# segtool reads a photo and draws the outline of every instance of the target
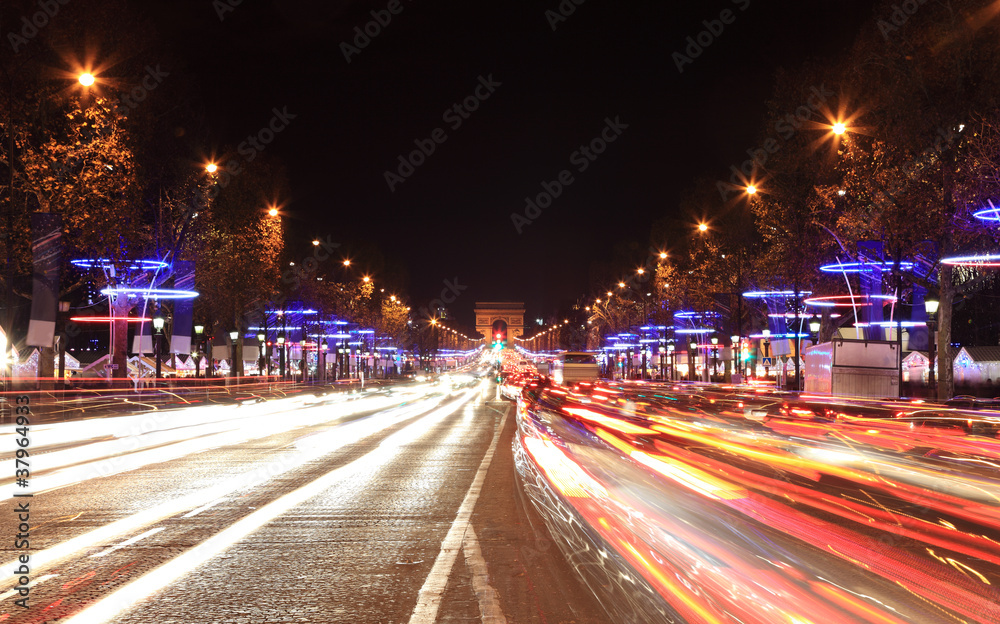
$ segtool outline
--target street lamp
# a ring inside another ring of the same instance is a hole
[[[712,349],[712,376],[714,377],[717,373],[718,347],[718,337],[711,337]]]
[[[689,381],[694,381],[695,379],[696,359],[697,355],[698,343],[696,342],[691,342],[689,346],[689,372],[688,377]]]
[[[237,370],[237,343],[239,336],[239,331],[232,331],[228,334],[231,340],[231,356],[232,362],[230,370],[230,375],[235,378]]]
[[[285,339],[283,332],[277,338],[277,342],[279,346],[279,370],[282,380],[284,380],[285,374],[285,349],[284,345]]]
[[[196,347],[193,353],[195,359],[196,371],[196,378],[200,377],[200,356],[199,351],[202,342],[204,329],[204,325],[195,325],[194,328],[196,336]],[[206,375],[207,377],[207,370]]]
[[[258,376],[263,375],[266,367],[265,363],[266,359],[266,335],[260,332],[257,336],[259,345]]]
[[[58,351],[58,375],[60,382],[65,388],[65,357],[67,336],[65,331],[61,331],[58,337],[59,350]],[[70,310],[70,301],[58,301],[58,308],[61,317]],[[62,317],[60,321],[62,324]]]
[[[155,368],[155,376],[158,380],[162,377],[161,372],[161,334],[165,324],[165,318],[158,314],[152,321],[155,332],[154,338]]]
[[[939,306],[939,301],[935,298],[926,298],[924,303],[927,316],[928,338],[928,354],[929,358],[928,381],[932,400],[937,400],[938,395],[935,372],[935,354],[936,344],[937,314]]]
[[[740,357],[741,353],[740,346],[740,336],[736,335],[730,336],[731,342],[732,370],[733,374],[741,376],[738,377],[739,381],[732,379],[733,383],[740,383],[742,380],[743,371],[740,365]]]
[[[762,333],[763,337],[763,342],[762,346],[763,356],[765,359],[765,378],[769,380],[769,367],[766,363],[770,358],[770,340],[769,340],[771,333],[769,329],[764,329]]]

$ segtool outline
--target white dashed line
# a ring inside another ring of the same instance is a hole
[[[471,529],[470,520],[499,441],[507,417],[510,411],[509,406],[496,429],[491,443],[453,523],[443,542],[432,569],[419,593],[416,605],[408,624],[434,624],[447,583],[459,551],[462,547],[463,537]],[[488,620],[492,623],[505,622],[500,612],[501,620]],[[481,612],[483,608],[483,601],[480,597]],[[499,614],[499,605],[495,608]]]

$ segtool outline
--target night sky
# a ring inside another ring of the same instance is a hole
[[[773,72],[812,57],[833,57],[843,52],[872,12],[872,0],[852,0],[769,3],[751,0],[674,3],[655,1],[563,0],[564,20],[549,23],[561,11],[558,0],[475,3],[410,0],[315,0],[243,2],[232,8],[226,0],[137,2],[138,9],[150,14],[206,100],[215,145],[236,145],[267,125],[276,107],[296,116],[266,149],[289,167],[292,191],[285,208],[292,251],[320,234],[348,246],[375,243],[387,259],[386,272],[406,266],[409,294],[417,305],[439,295],[446,279],[467,287],[451,307],[452,314],[468,324],[475,300],[525,300],[532,318],[555,312],[560,303],[588,293],[591,263],[609,261],[615,242],[648,243],[650,226],[657,219],[676,214],[679,197],[698,175],[727,179],[729,166],[746,160],[746,150],[759,144],[765,99],[771,94]],[[536,196],[566,169],[573,181],[518,234],[510,214],[525,214],[526,196]],[[672,57],[726,10],[730,24],[680,73]],[[427,150],[437,129],[434,151],[392,190],[385,177],[422,142]],[[372,10],[392,20],[347,62],[342,44],[354,45],[355,29],[373,21]],[[605,131],[608,119],[620,122],[605,152],[591,160],[575,152]],[[474,112],[444,114],[484,84]]]

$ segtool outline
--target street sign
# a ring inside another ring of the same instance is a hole
[[[774,365],[774,361],[773,363],[774,358],[772,357],[763,357],[762,360],[762,366],[767,367],[771,367]]]
[[[116,370],[119,368],[118,364],[105,364],[104,367],[105,369]]]

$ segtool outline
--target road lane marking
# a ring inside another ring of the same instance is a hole
[[[110,621],[127,609],[143,601],[154,593],[205,565],[208,561],[291,509],[330,488],[358,475],[374,476],[377,467],[387,465],[403,446],[427,434],[432,427],[457,411],[473,397],[467,391],[461,398],[430,413],[383,440],[375,449],[347,464],[331,471],[307,484],[273,501],[198,545],[122,587],[71,617],[65,624],[100,624]]]
[[[193,517],[223,502],[226,498],[220,498],[216,500],[208,503],[182,516],[184,518],[188,518]]]
[[[433,409],[441,402],[440,396],[426,400],[432,404],[427,406],[421,402],[392,408],[371,417],[336,426],[329,433],[328,443],[323,447],[317,447],[293,456],[281,457],[221,483],[166,502],[77,536],[32,555],[32,568],[37,571],[84,550],[112,540],[118,536],[155,523],[182,512],[205,505],[221,497],[225,497],[246,488],[258,487],[289,470],[298,468],[308,462],[335,452],[341,448]],[[13,568],[19,564],[15,559],[0,565],[0,569]],[[15,585],[16,579],[1,579],[0,584]]]
[[[58,574],[46,574],[28,583],[27,587],[32,589],[47,580],[58,577]],[[3,601],[19,593],[17,589],[12,589],[0,594],[0,601]]]
[[[91,555],[91,558],[98,558],[103,557],[122,548],[129,546],[145,538],[164,530],[166,527],[159,527],[157,528],[151,529],[143,533],[101,552]]]
[[[498,593],[489,583],[488,569],[480,548],[479,541],[471,523],[467,528],[463,544],[466,563],[472,575],[472,587],[479,603],[482,624],[508,624],[500,606]]]
[[[493,439],[483,459],[454,521],[442,544],[441,549],[429,574],[418,595],[417,602],[408,624],[434,624],[452,570],[459,550],[462,546],[463,537],[470,526],[470,520],[484,482],[486,474],[494,456],[503,428],[510,411],[509,406],[495,429]]]

